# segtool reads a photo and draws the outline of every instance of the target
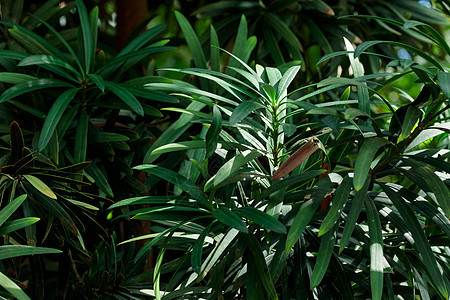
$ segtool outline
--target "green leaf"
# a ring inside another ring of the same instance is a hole
[[[345,112],[345,118],[346,120],[353,119],[356,117],[365,117],[370,118],[370,116],[364,112],[359,109],[355,108],[347,108]]]
[[[193,249],[191,256],[191,264],[193,269],[196,273],[200,274],[201,266],[201,260],[202,256],[205,237],[207,236],[210,231],[212,226],[214,223],[212,222],[204,229],[194,244]]]
[[[232,126],[239,122],[256,110],[265,108],[265,106],[259,103],[259,102],[247,100],[248,101],[243,102],[240,104],[234,109],[232,114],[229,120],[230,125]]]
[[[182,114],[179,119],[172,124],[169,128],[165,130],[163,134],[155,141],[147,152],[144,159],[144,163],[150,163],[157,159],[160,155],[152,155],[152,151],[159,147],[173,142],[179,137],[192,125],[190,120],[194,119],[192,115]],[[193,110],[201,110],[205,105],[205,104],[197,102],[193,102],[186,108]]]
[[[229,178],[229,176],[248,163],[261,155],[260,151],[252,150],[247,150],[239,153],[228,161],[217,171],[216,175],[211,178],[205,185],[204,190],[209,191],[215,186],[217,186],[224,181]]]
[[[51,44],[47,40],[35,33],[21,26],[13,24],[9,24],[0,21],[3,24],[13,28],[8,30],[12,37],[16,40],[25,48],[32,54],[40,54],[53,55],[59,57],[60,59],[64,59],[68,60],[64,54]]]
[[[363,205],[365,200],[367,197],[367,192],[369,185],[371,181],[370,178],[366,178],[366,181],[364,185],[360,190],[356,192],[355,196],[352,201],[350,211],[346,220],[344,230],[341,237],[339,253],[341,253],[346,247],[352,235],[353,231],[355,227]]]
[[[310,289],[313,289],[319,285],[323,278],[328,268],[333,252],[335,241],[335,230],[330,230],[322,236],[319,249],[317,258],[312,275],[310,281]],[[333,226],[336,228],[338,226]]]
[[[57,79],[47,78],[42,78],[38,79],[35,79],[20,83],[13,86],[3,92],[0,97],[0,103],[4,102],[21,95],[30,92],[47,88],[69,87],[74,88],[71,84]]]
[[[91,164],[86,170],[87,173],[92,176],[92,177],[95,181],[95,183],[98,187],[101,190],[108,196],[112,198],[114,197],[114,194],[112,189],[104,173],[97,165],[98,164]]]
[[[129,137],[126,136],[121,134],[116,133],[104,132],[100,132],[89,135],[89,142],[97,143],[112,142],[124,142],[129,141]]]
[[[146,164],[134,167],[133,169],[144,171],[161,178],[177,186],[190,195],[195,199],[201,202],[205,207],[210,208],[211,206],[207,199],[205,195],[198,186],[191,181],[184,177],[171,170],[159,166],[153,165]]]
[[[53,56],[47,55],[32,55],[27,57],[20,61],[18,65],[19,67],[35,65],[49,65],[61,67],[75,74],[78,79],[81,79],[81,74],[71,65],[67,62],[66,61]]]
[[[18,300],[31,300],[31,298],[24,292],[22,290],[19,286],[14,283],[14,282],[1,272],[0,273],[0,286],[3,288]]]
[[[236,229],[244,233],[248,233],[248,231],[247,227],[239,216],[235,213],[227,208],[223,207],[221,207],[213,211],[212,215],[218,220],[224,224],[231,227]]]
[[[76,95],[81,88],[74,88],[65,91],[56,99],[49,112],[46,118],[39,138],[38,147],[39,151],[42,151],[46,146],[50,140],[55,130],[57,125],[64,113],[67,107]]]
[[[105,83],[102,76],[95,74],[88,74],[87,76],[91,79],[98,88],[103,92],[105,92]]]
[[[425,183],[435,195],[437,201],[447,217],[450,218],[450,193],[446,185],[443,180],[431,170],[427,167],[421,164],[408,159],[403,159],[404,162],[412,167],[410,171],[418,174],[422,178],[426,179]]]
[[[211,66],[211,70],[214,71],[220,71],[220,51],[217,47],[221,46],[220,45],[217,34],[215,29],[212,24],[210,27],[210,31],[211,39],[210,37],[211,47],[211,60],[210,58]]]
[[[19,196],[12,201],[1,210],[0,211],[0,227],[4,224],[7,219],[12,215],[23,202],[27,197],[27,195],[25,194],[20,196]]]
[[[103,66],[96,70],[95,73],[100,75],[106,78],[112,75],[113,73],[118,72],[117,69],[126,62],[133,61],[138,61],[152,54],[174,49],[173,47],[165,46],[149,46],[149,47],[131,52],[125,55],[117,56],[109,61]],[[130,63],[126,65],[129,67],[134,65]]]
[[[153,287],[155,294],[155,296],[156,300],[161,300],[160,289],[160,285],[161,267],[165,251],[166,251],[167,247],[168,244],[173,234],[173,232],[171,232],[167,237],[164,242],[159,251],[156,261],[153,274]]]
[[[134,111],[138,114],[142,116],[144,115],[144,112],[142,106],[138,100],[134,97],[132,93],[125,88],[116,83],[109,81],[105,81],[105,87],[113,93],[120,99],[125,103]]]
[[[367,216],[368,223],[369,227],[370,243],[370,279],[371,285],[372,299],[378,300],[382,299],[383,293],[383,271],[384,267],[383,264],[384,260],[383,253],[383,242],[382,229],[378,211],[370,198],[366,197],[365,201],[365,205]]]
[[[264,84],[266,85],[262,85],[263,90],[264,90],[271,101],[273,103],[274,103],[277,96],[276,92],[273,86],[269,84]]]
[[[247,44],[248,30],[248,26],[247,21],[244,14],[242,14],[240,20],[236,36],[234,40],[234,44],[232,52],[234,55],[240,58],[245,62],[247,61],[251,51],[247,52],[246,50]],[[227,73],[233,68],[238,68],[240,63],[233,58],[231,58],[228,64]]]
[[[313,189],[312,198],[303,202],[295,216],[290,229],[289,229],[287,237],[286,237],[285,252],[289,252],[292,248],[298,241],[301,237],[308,224],[314,216],[315,212],[326,195],[327,191],[331,190],[331,183],[328,177],[325,177],[317,183],[317,188]]]
[[[188,46],[191,52],[194,61],[194,65],[198,68],[207,69],[206,63],[206,59],[200,42],[195,32],[192,27],[189,23],[187,19],[179,12],[175,10],[175,16],[180,27],[183,32]],[[208,84],[203,80],[201,80],[201,85],[203,89],[208,89]]]
[[[83,109],[78,120],[75,136],[74,157],[74,161],[77,163],[81,163],[85,161],[86,160],[87,138],[88,131],[89,119],[88,115],[85,109]]]
[[[412,130],[419,119],[422,115],[422,111],[414,106],[409,106],[407,109],[406,114],[404,118],[402,125],[401,123],[402,128],[401,133],[399,137],[399,141],[401,141],[411,134]]]
[[[392,201],[402,217],[414,240],[413,246],[422,259],[433,282],[433,284],[441,294],[442,298],[449,298],[448,289],[444,281],[444,277],[436,260],[436,257],[431,248],[428,240],[416,216],[409,206],[398,193],[385,184],[380,184],[383,190]]]
[[[206,134],[206,157],[210,157],[215,151],[217,147],[218,138],[221,130],[222,130],[222,116],[219,109],[216,104],[213,107],[213,116],[211,125]]]
[[[38,16],[36,15],[32,15],[32,17],[36,19],[47,27],[58,39],[65,47],[69,52],[71,56],[75,61],[78,67],[80,72],[84,75],[84,71],[79,60],[77,56],[73,50],[69,45],[65,39],[54,28],[44,20]],[[44,5],[39,8],[42,9],[46,6]],[[52,2],[47,2],[48,5]]]
[[[276,15],[272,13],[268,13],[264,14],[264,19],[274,30],[274,31],[278,33],[286,43],[295,49],[301,50],[302,52],[303,48],[299,40],[296,35],[292,32],[283,20],[279,20],[281,19]]]
[[[370,101],[368,89],[362,86],[357,88],[358,100],[358,108],[369,115],[370,115]],[[354,74],[354,77],[359,77],[364,76],[364,69],[363,65],[359,60],[358,56],[355,50],[355,54],[351,53],[348,54],[349,60],[350,60],[350,64]],[[347,50],[353,51],[354,49],[350,41],[344,38],[345,45]]]
[[[201,272],[197,278],[197,282],[201,281],[208,273],[218,260],[223,256],[225,251],[230,247],[237,236],[238,236],[239,232],[238,230],[232,228],[222,237],[213,250],[208,256],[201,266]]]
[[[137,50],[141,48],[163,31],[166,27],[166,25],[162,24],[161,24],[147,30],[125,45],[123,49],[119,52],[118,56],[121,56]]]
[[[76,3],[80,20],[83,40],[85,64],[85,69],[86,73],[90,73],[91,67],[93,63],[96,49],[95,49],[93,37],[88,13],[85,5],[83,0],[76,0]]]
[[[3,82],[13,84],[17,84],[31,80],[37,79],[39,78],[26,74],[10,72],[0,72],[0,82]]]
[[[279,180],[271,183],[270,187],[264,190],[257,196],[255,200],[259,201],[268,197],[273,193],[279,190],[284,189],[290,186],[291,185],[297,184],[301,182],[309,180],[327,171],[323,169],[318,169],[320,170],[315,170],[303,172],[303,173],[291,176],[282,180]]]
[[[355,190],[358,191],[361,189],[366,181],[367,176],[369,173],[370,167],[375,155],[379,148],[389,143],[385,139],[378,137],[374,138],[370,138],[364,141],[358,154],[357,159],[355,165],[355,171],[353,181]]]
[[[286,234],[287,232],[285,226],[279,221],[272,216],[268,215],[268,214],[253,207],[242,207],[232,210],[239,216],[247,219],[269,230],[282,234]]]
[[[356,50],[355,48],[354,56],[357,57],[366,50],[366,49],[378,44],[385,43],[400,47],[411,51],[417,55],[420,56],[438,68],[439,70],[443,70],[442,66],[433,58],[424,52],[416,48],[404,43],[392,41],[388,41],[377,40],[373,41],[370,41],[364,42],[357,46]]]
[[[159,155],[165,153],[184,150],[195,149],[205,148],[206,144],[204,140],[194,140],[190,141],[186,141],[174,143],[170,143],[159,147],[152,151],[150,155]]]
[[[447,99],[450,99],[450,73],[448,72],[438,71],[437,74],[437,78],[439,81],[439,85],[441,90]]]
[[[1,260],[9,258],[29,255],[42,254],[51,254],[62,253],[62,251],[55,249],[43,247],[38,247],[19,245],[3,245],[5,246],[0,246],[0,260]]]
[[[267,298],[272,300],[273,299],[278,299],[277,293],[275,289],[274,284],[270,275],[265,258],[263,254],[263,250],[259,242],[252,233],[245,236],[250,252],[252,256],[255,261],[256,268],[258,273],[261,280],[261,284],[265,290],[267,294]],[[247,270],[247,272],[253,272],[253,270]]]
[[[38,178],[32,175],[23,175],[26,180],[34,187],[40,192],[44,195],[52,199],[57,199],[57,197],[51,189],[42,181]]]
[[[93,50],[92,55],[92,65],[94,64],[96,49],[97,51],[97,43],[98,27],[99,21],[98,23],[99,17],[99,10],[98,6],[95,6],[91,11],[89,15],[89,23],[92,36],[92,40],[93,46],[92,45]]]
[[[31,225],[39,221],[41,219],[34,217],[25,217],[27,218],[22,218],[11,221],[6,222],[4,225],[0,227],[0,236],[2,236],[18,230]]]
[[[341,214],[342,210],[346,203],[348,199],[350,191],[352,187],[352,181],[350,177],[346,176],[339,185],[336,191],[336,193],[333,199],[332,205],[325,218],[322,222],[321,227],[320,225],[318,236],[320,236],[328,232],[335,225]]]
[[[297,65],[290,67],[283,75],[279,82],[278,81],[277,95],[282,95],[286,93],[289,86],[295,78],[299,71],[300,71],[301,67],[300,65]],[[282,100],[280,99],[279,99],[277,100]]]

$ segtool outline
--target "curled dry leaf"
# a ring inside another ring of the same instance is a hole
[[[310,140],[296,151],[296,152],[285,161],[273,175],[272,180],[277,180],[282,178],[296,168],[317,150],[320,149],[319,144],[313,140]]]

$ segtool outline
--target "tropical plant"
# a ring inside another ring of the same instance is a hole
[[[97,49],[98,11],[97,6],[88,14],[83,1],[76,1],[80,23],[78,40],[67,40],[38,15],[30,16],[55,39],[51,42],[23,26],[3,21],[0,24],[9,28],[8,32],[12,38],[21,47],[1,51],[2,59],[8,62],[9,70],[0,73],[0,81],[7,85],[0,96],[5,119],[10,121],[20,119],[16,112],[31,114],[38,119],[31,125],[39,128],[36,148],[45,154],[57,164],[80,163],[88,159],[94,161],[86,171],[105,196],[113,197],[113,189],[106,179],[105,168],[120,170],[126,174],[129,184],[123,182],[125,186],[133,186],[133,180],[127,177],[132,171],[125,162],[131,153],[148,141],[135,130],[136,125],[143,121],[149,122],[150,117],[162,117],[161,113],[149,104],[149,100],[173,103],[178,102],[174,98],[161,93],[145,90],[140,87],[144,83],[164,80],[150,76],[135,78],[127,78],[127,71],[139,62],[150,55],[171,49],[165,45],[169,40],[154,40],[164,29],[164,25],[159,25],[144,32],[129,43],[115,57],[107,57],[104,51]],[[118,188],[123,195],[129,191]],[[91,149],[87,153],[88,143]],[[15,99],[22,97],[21,102]]]
[[[389,41],[366,41],[354,49],[351,42],[344,39],[345,51],[326,55],[319,62],[346,54],[355,78],[331,77],[313,85],[318,88],[310,93],[311,84],[288,93],[287,89],[301,67],[296,64],[274,68],[246,64],[255,43],[246,34],[246,19],[242,18],[233,49],[244,49],[243,59],[226,51],[242,67],[228,66],[228,71],[220,72],[218,42],[211,26],[211,69],[206,69],[206,59],[193,29],[181,15],[176,15],[193,55],[196,68],[172,70],[196,78],[194,85],[183,82],[147,84],[151,88],[169,92],[192,101],[186,109],[167,108],[184,114],[150,147],[143,165],[134,168],[152,174],[150,186],[156,186],[154,195],[127,199],[114,204],[110,209],[135,204],[151,204],[150,208],[131,211],[123,215],[156,223],[153,234],[134,238],[127,242],[151,238],[135,259],[146,256],[153,246],[159,249],[154,271],[144,278],[153,277],[153,289],[149,292],[158,299],[170,299],[190,294],[212,298],[337,298],[352,299],[356,297],[379,299],[420,295],[423,299],[440,298],[448,299],[449,273],[448,265],[449,209],[447,180],[448,136],[441,134],[448,131],[449,72],[435,58],[408,44]],[[402,72],[366,74],[359,58],[369,47],[383,43],[404,48],[426,60],[423,64],[391,57],[391,64]],[[423,85],[420,94],[409,104],[400,107],[383,96],[383,89],[402,77],[410,75]],[[399,22],[378,17],[372,18],[418,35],[450,54],[447,43],[432,26],[418,21]],[[171,152],[185,152],[177,173],[173,170],[177,162]],[[194,124],[203,124],[196,137],[191,135]],[[154,177],[162,179],[171,185],[157,186]],[[422,143],[431,138],[433,142],[427,145]]]
[[[25,285],[9,278],[8,276],[4,274],[7,265],[5,261],[18,257],[22,257],[29,255],[44,254],[61,253],[62,251],[56,249],[19,244],[18,241],[7,237],[14,232],[31,225],[39,221],[39,218],[33,217],[15,218],[11,218],[17,209],[23,204],[27,197],[28,196],[24,194],[12,200],[6,205],[2,209],[0,212],[0,235],[5,237],[4,244],[0,245],[0,286],[5,290],[0,292],[3,298],[12,296],[20,300],[26,300],[31,299],[22,289]],[[3,196],[1,200],[5,200]],[[18,283],[22,286],[21,288]]]

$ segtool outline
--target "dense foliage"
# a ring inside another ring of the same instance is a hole
[[[106,0],[98,7],[79,0],[66,3],[52,0],[33,6],[21,1],[1,0],[0,85],[1,140],[0,297],[24,299],[76,298],[135,299],[448,299],[450,290],[450,191],[450,145],[449,141],[450,53],[446,28],[450,14],[446,1],[285,1],[242,1],[192,2],[160,3],[157,16],[136,29],[124,47],[115,52],[110,45],[112,4]]]

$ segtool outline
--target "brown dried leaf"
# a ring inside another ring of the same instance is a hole
[[[272,180],[277,180],[282,178],[296,168],[317,150],[320,149],[319,144],[312,140],[311,140],[301,147],[282,164],[279,168],[273,175]]]

